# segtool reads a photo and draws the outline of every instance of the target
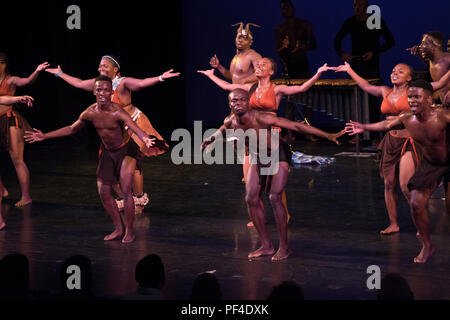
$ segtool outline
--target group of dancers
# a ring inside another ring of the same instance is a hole
[[[372,85],[353,71],[348,63],[333,68],[325,64],[318,68],[316,74],[301,85],[276,85],[270,79],[276,72],[276,64],[272,58],[263,57],[251,48],[253,37],[248,24],[239,23],[236,38],[236,53],[228,69],[221,65],[216,54],[209,61],[213,69],[198,72],[209,78],[221,88],[230,92],[228,99],[231,112],[217,132],[202,142],[202,150],[230,129],[247,129],[265,130],[269,147],[273,130],[287,129],[324,138],[334,143],[345,133],[358,134],[366,130],[388,131],[378,148],[381,152],[380,172],[385,184],[385,198],[390,224],[381,234],[391,234],[399,231],[397,220],[397,196],[395,187],[398,182],[411,207],[411,214],[422,243],[421,252],[413,259],[417,264],[426,262],[434,250],[430,240],[428,216],[426,205],[433,192],[443,179],[446,192],[447,213],[450,213],[449,176],[449,160],[447,136],[447,126],[450,121],[450,70],[450,54],[443,51],[444,41],[438,33],[430,32],[423,36],[421,45],[408,49],[428,62],[433,82],[413,78],[413,69],[405,63],[396,64],[390,74],[393,87]],[[134,241],[133,225],[136,205],[143,194],[142,157],[163,154],[169,146],[153,127],[147,117],[132,104],[131,93],[177,76],[178,72],[168,71],[157,77],[138,79],[119,76],[120,64],[114,56],[103,56],[99,65],[99,77],[87,80],[78,79],[63,72],[60,66],[51,69],[47,63],[40,64],[35,72],[26,79],[10,76],[6,71],[6,57],[0,54],[0,106],[1,144],[9,151],[17,172],[23,196],[16,206],[21,206],[31,203],[29,192],[29,172],[23,160],[24,137],[29,143],[70,135],[81,129],[87,121],[92,122],[102,141],[101,151],[97,171],[97,183],[100,197],[116,228],[103,239],[107,241],[122,237],[123,244]],[[327,71],[346,72],[361,89],[373,95],[383,97],[381,108],[387,120],[372,124],[362,124],[352,121],[339,133],[327,133],[311,125],[275,116],[282,97],[305,92]],[[270,255],[273,262],[287,259],[290,253],[288,234],[288,214],[285,193],[291,159],[289,141],[281,134],[278,150],[269,150],[279,154],[278,171],[270,176],[262,175],[258,150],[248,150],[243,168],[246,187],[246,201],[252,226],[256,227],[262,246],[248,254],[249,259]],[[94,92],[97,101],[83,112],[74,124],[48,133],[30,127],[10,105],[19,102],[33,104],[30,96],[14,97],[15,87],[32,83],[43,69],[75,87]],[[275,249],[266,226],[266,215],[262,199],[263,191],[267,191],[272,206],[279,235],[279,247]],[[433,92],[438,92],[442,105],[434,104]],[[213,75],[216,68],[226,80]],[[8,194],[0,181],[1,195]],[[124,228],[119,211],[123,206]],[[0,217],[0,230],[6,224]],[[113,199],[112,190],[118,195],[119,199]]]

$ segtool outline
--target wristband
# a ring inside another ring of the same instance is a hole
[[[164,79],[162,79],[162,75],[159,76],[159,81],[162,82],[164,82]]]
[[[62,75],[63,73],[62,69],[59,73],[55,74],[55,77],[60,77],[61,73]]]

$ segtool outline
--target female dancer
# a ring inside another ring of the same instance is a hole
[[[23,159],[24,147],[24,130],[31,130],[31,127],[25,119],[14,109],[12,105],[8,105],[0,103],[0,129],[3,133],[4,139],[4,146],[8,151],[16,171],[18,178],[21,191],[21,198],[14,206],[21,207],[32,203],[32,199],[29,192],[30,177],[28,168]],[[7,70],[8,58],[4,53],[0,52],[0,96],[14,96],[16,88],[25,86],[33,83],[36,79],[41,71],[45,69],[50,65],[46,62],[40,64],[32,74],[26,78],[11,76]]]
[[[33,97],[27,96],[0,96],[0,105],[11,105],[15,103],[24,103],[28,105],[28,106],[32,106]],[[0,168],[0,231],[5,227],[5,222],[3,218],[2,211],[2,198],[7,196],[8,193],[2,182],[1,177],[1,173],[2,168]],[[0,150],[4,146],[6,146],[6,136],[2,130],[0,130]]]
[[[407,187],[408,182],[414,173],[416,165],[420,158],[419,151],[407,129],[393,130],[387,132],[377,148],[380,154],[380,175],[384,179],[385,191],[385,201],[390,221],[390,225],[385,229],[380,231],[380,234],[387,235],[398,232],[400,230],[397,219],[397,209],[398,197],[396,187],[398,182],[402,192],[409,203],[410,197],[410,193]],[[336,72],[343,71],[348,73],[361,89],[375,96],[383,97],[381,108],[381,112],[386,115],[386,119],[390,119],[398,115],[404,111],[411,110],[408,103],[407,90],[408,82],[412,80],[412,69],[409,65],[402,63],[397,64],[393,69],[391,73],[391,80],[393,87],[372,85],[356,73],[346,61],[345,64],[337,67]],[[450,77],[450,71],[438,82],[431,83],[435,90],[443,87]]]
[[[139,146],[142,153],[147,157],[161,154],[167,151],[169,147],[162,137],[153,127],[147,116],[132,104],[131,93],[147,87],[149,87],[173,77],[179,76],[179,72],[174,73],[172,69],[163,73],[162,75],[156,77],[141,79],[126,77],[121,77],[119,72],[120,68],[120,64],[116,58],[112,56],[107,55],[102,57],[98,69],[99,74],[111,78],[113,82],[113,94],[112,101],[119,104],[127,111],[138,126],[141,129],[149,135],[156,138],[154,147],[147,148],[137,136],[132,132],[128,130],[131,137]],[[142,212],[142,208],[149,202],[147,195],[143,191],[143,177],[142,168],[136,168],[133,181],[133,190],[136,207],[136,213]],[[59,65],[57,68],[49,68],[46,71],[62,79],[74,87],[89,91],[93,91],[95,79],[82,80],[64,73]],[[120,209],[123,209],[123,202],[120,197],[117,202]],[[120,195],[119,188],[115,188],[116,192]]]

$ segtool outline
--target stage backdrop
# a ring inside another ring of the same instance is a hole
[[[283,21],[278,0],[183,0],[183,24],[184,36],[187,119],[190,124],[195,120],[203,120],[205,125],[218,126],[229,111],[227,104],[227,93],[224,92],[203,75],[195,73],[199,69],[209,69],[209,58],[216,53],[224,66],[228,66],[235,53],[234,41],[237,28],[230,25],[241,21],[259,24],[263,28],[252,28],[254,39],[253,48],[262,55],[277,59],[279,71],[281,67],[276,51],[274,41],[274,28]],[[416,57],[410,55],[404,49],[419,43],[424,32],[432,30],[439,30],[448,36],[450,29],[449,21],[450,1],[446,0],[380,0],[368,2],[380,6],[382,16],[395,38],[396,46],[380,56],[382,77],[389,83],[389,73],[397,62],[405,62],[418,69],[426,69],[425,65]],[[317,49],[308,53],[312,73],[326,61],[329,65],[337,65],[342,63],[333,46],[334,37],[345,19],[353,15],[353,0],[341,0],[337,1],[323,0],[308,1],[304,0],[292,0],[296,10],[296,16],[311,21],[318,45]],[[350,49],[349,35],[344,41],[344,48]],[[331,72],[327,72],[321,78],[331,78],[336,76]],[[275,77],[280,77],[280,72]],[[344,77],[343,73],[338,77]]]

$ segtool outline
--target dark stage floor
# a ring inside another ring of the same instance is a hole
[[[434,195],[429,207],[432,238],[436,251],[425,265],[413,264],[413,258],[421,250],[406,202],[400,195],[399,218],[401,233],[390,236],[379,236],[379,230],[387,226],[388,221],[383,196],[383,186],[374,158],[360,158],[338,157],[335,163],[321,167],[292,167],[287,188],[288,205],[292,218],[289,225],[292,255],[285,261],[272,263],[269,256],[249,262],[246,254],[258,245],[256,233],[246,227],[248,221],[241,178],[241,165],[173,165],[170,160],[170,153],[144,161],[145,191],[149,193],[151,204],[135,221],[137,239],[134,243],[125,245],[119,241],[103,242],[103,237],[112,230],[112,224],[102,207],[96,189],[96,151],[87,151],[84,146],[74,147],[74,140],[68,139],[27,146],[26,157],[32,176],[31,193],[35,203],[24,209],[15,209],[12,204],[19,198],[19,189],[13,168],[4,152],[1,163],[7,168],[3,178],[10,194],[4,201],[3,210],[7,225],[4,231],[0,231],[0,258],[11,252],[21,252],[29,258],[31,273],[31,288],[36,291],[57,293],[59,268],[63,260],[74,254],[84,254],[92,260],[94,276],[94,293],[99,296],[116,297],[132,292],[135,288],[134,272],[137,261],[149,253],[159,254],[165,264],[167,280],[164,290],[167,299],[188,299],[194,278],[200,273],[214,270],[222,287],[224,299],[266,299],[273,286],[284,280],[292,279],[301,284],[306,299],[339,299],[374,300],[377,292],[366,288],[368,265],[379,265],[383,276],[390,272],[398,272],[408,280],[417,299],[450,299],[450,220],[445,211],[442,186]],[[314,143],[299,141],[294,149],[310,154],[331,156],[338,152],[355,150],[353,145],[336,146],[324,141]],[[270,231],[277,247],[277,233],[269,204],[266,200]]]

